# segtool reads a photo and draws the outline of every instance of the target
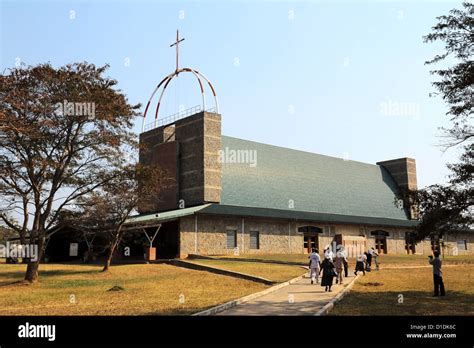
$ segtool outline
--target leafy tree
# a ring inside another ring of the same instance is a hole
[[[473,208],[474,204],[474,187],[473,183],[474,161],[474,144],[465,145],[466,152],[462,154],[460,163],[447,165],[452,172],[447,185],[432,185],[424,189],[408,193],[409,197],[418,208],[420,213],[420,222],[417,226],[417,231],[418,239],[421,240],[434,232],[440,235],[440,236],[465,230],[472,229],[474,212]]]
[[[436,56],[432,59],[426,62],[428,65],[435,64],[447,59],[456,61],[456,64],[449,68],[433,70],[431,73],[439,76],[441,79],[432,83],[438,91],[438,93],[449,106],[447,114],[453,123],[452,129],[446,130],[451,140],[450,145],[456,145],[473,138],[474,130],[471,123],[474,107],[474,63],[473,59],[474,53],[474,4],[465,1],[462,9],[452,9],[448,15],[437,17],[438,23],[432,28],[433,32],[424,37],[425,42],[430,42],[441,41],[445,43],[445,52]]]
[[[1,197],[0,218],[6,225],[19,233],[22,243],[30,242],[38,245],[39,258],[37,262],[29,261],[25,277],[26,282],[37,281],[40,260],[44,253],[46,233],[49,228],[55,225],[62,211],[73,204],[81,197],[88,194],[110,182],[116,173],[114,169],[120,167],[128,158],[126,150],[127,145],[134,146],[136,136],[131,131],[134,116],[138,115],[139,105],[130,105],[122,92],[116,88],[117,81],[103,75],[109,66],[96,67],[86,62],[67,65],[56,69],[49,64],[11,69],[0,77],[0,193]]]
[[[419,209],[420,222],[417,226],[417,238],[421,240],[431,234],[435,233],[441,236],[451,232],[457,232],[472,228],[473,224],[473,218],[474,192],[473,188],[474,154],[472,118],[474,107],[474,4],[466,2],[462,5],[464,9],[452,9],[448,15],[438,17],[438,23],[432,28],[433,32],[424,37],[425,42],[441,41],[445,42],[445,52],[425,63],[434,64],[451,57],[456,63],[452,67],[431,71],[442,79],[432,83],[449,106],[447,114],[452,122],[452,128],[447,130],[447,135],[450,140],[447,147],[463,144],[464,153],[460,156],[460,163],[447,165],[451,172],[448,183],[444,185],[433,185],[419,191],[402,193],[405,199],[411,200]]]

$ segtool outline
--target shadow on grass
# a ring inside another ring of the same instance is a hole
[[[340,301],[328,315],[366,315],[379,316],[392,315],[396,316],[403,315],[414,316],[418,315],[422,316],[441,315],[445,316],[454,315],[474,315],[474,295],[458,291],[450,291],[447,289],[446,296],[442,297],[434,297],[432,292],[424,291],[401,291],[379,292],[367,292],[353,291]]]
[[[40,265],[39,273],[40,281],[45,278],[48,279],[60,276],[88,274],[88,275],[95,274],[102,274],[102,268],[98,267],[94,269],[82,270],[63,269],[51,270],[42,270]],[[25,267],[20,269],[1,270],[2,277],[11,278],[4,281],[0,281],[0,287],[20,285],[31,285],[33,284],[25,281],[24,282],[24,278],[26,270],[26,264]]]

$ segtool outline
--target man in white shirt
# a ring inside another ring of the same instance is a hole
[[[311,284],[315,284],[314,283],[315,280],[317,285],[319,282],[320,261],[321,260],[317,249],[313,248],[312,252],[309,256],[310,261],[309,262],[310,275],[311,279]]]

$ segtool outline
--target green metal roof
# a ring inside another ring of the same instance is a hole
[[[209,206],[209,204],[202,205],[180,209],[173,210],[164,212],[155,213],[143,215],[138,215],[130,217],[126,222],[126,225],[142,224],[162,222],[166,221],[175,220],[178,218],[194,214],[199,211]]]
[[[394,203],[397,187],[391,175],[381,166],[352,161],[249,141],[222,135],[222,150],[255,150],[257,155],[257,165],[253,167],[246,163],[222,163],[222,188],[221,205],[229,206],[250,207],[277,210],[281,215],[283,211],[292,211],[316,213],[342,218],[342,216],[365,218],[377,218],[395,220],[403,224],[409,220],[405,211],[396,207]],[[205,210],[217,209],[214,205]],[[290,207],[292,201],[294,206]]]

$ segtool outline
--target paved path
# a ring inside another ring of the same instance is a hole
[[[236,306],[215,315],[223,315],[227,316],[240,315],[283,315],[287,316],[302,315],[314,315],[344,288],[348,284],[355,278],[353,272],[349,277],[344,279],[344,286],[334,284],[332,288],[333,292],[325,292],[323,287],[319,284],[311,284],[309,278],[304,278],[294,283],[250,301]]]

